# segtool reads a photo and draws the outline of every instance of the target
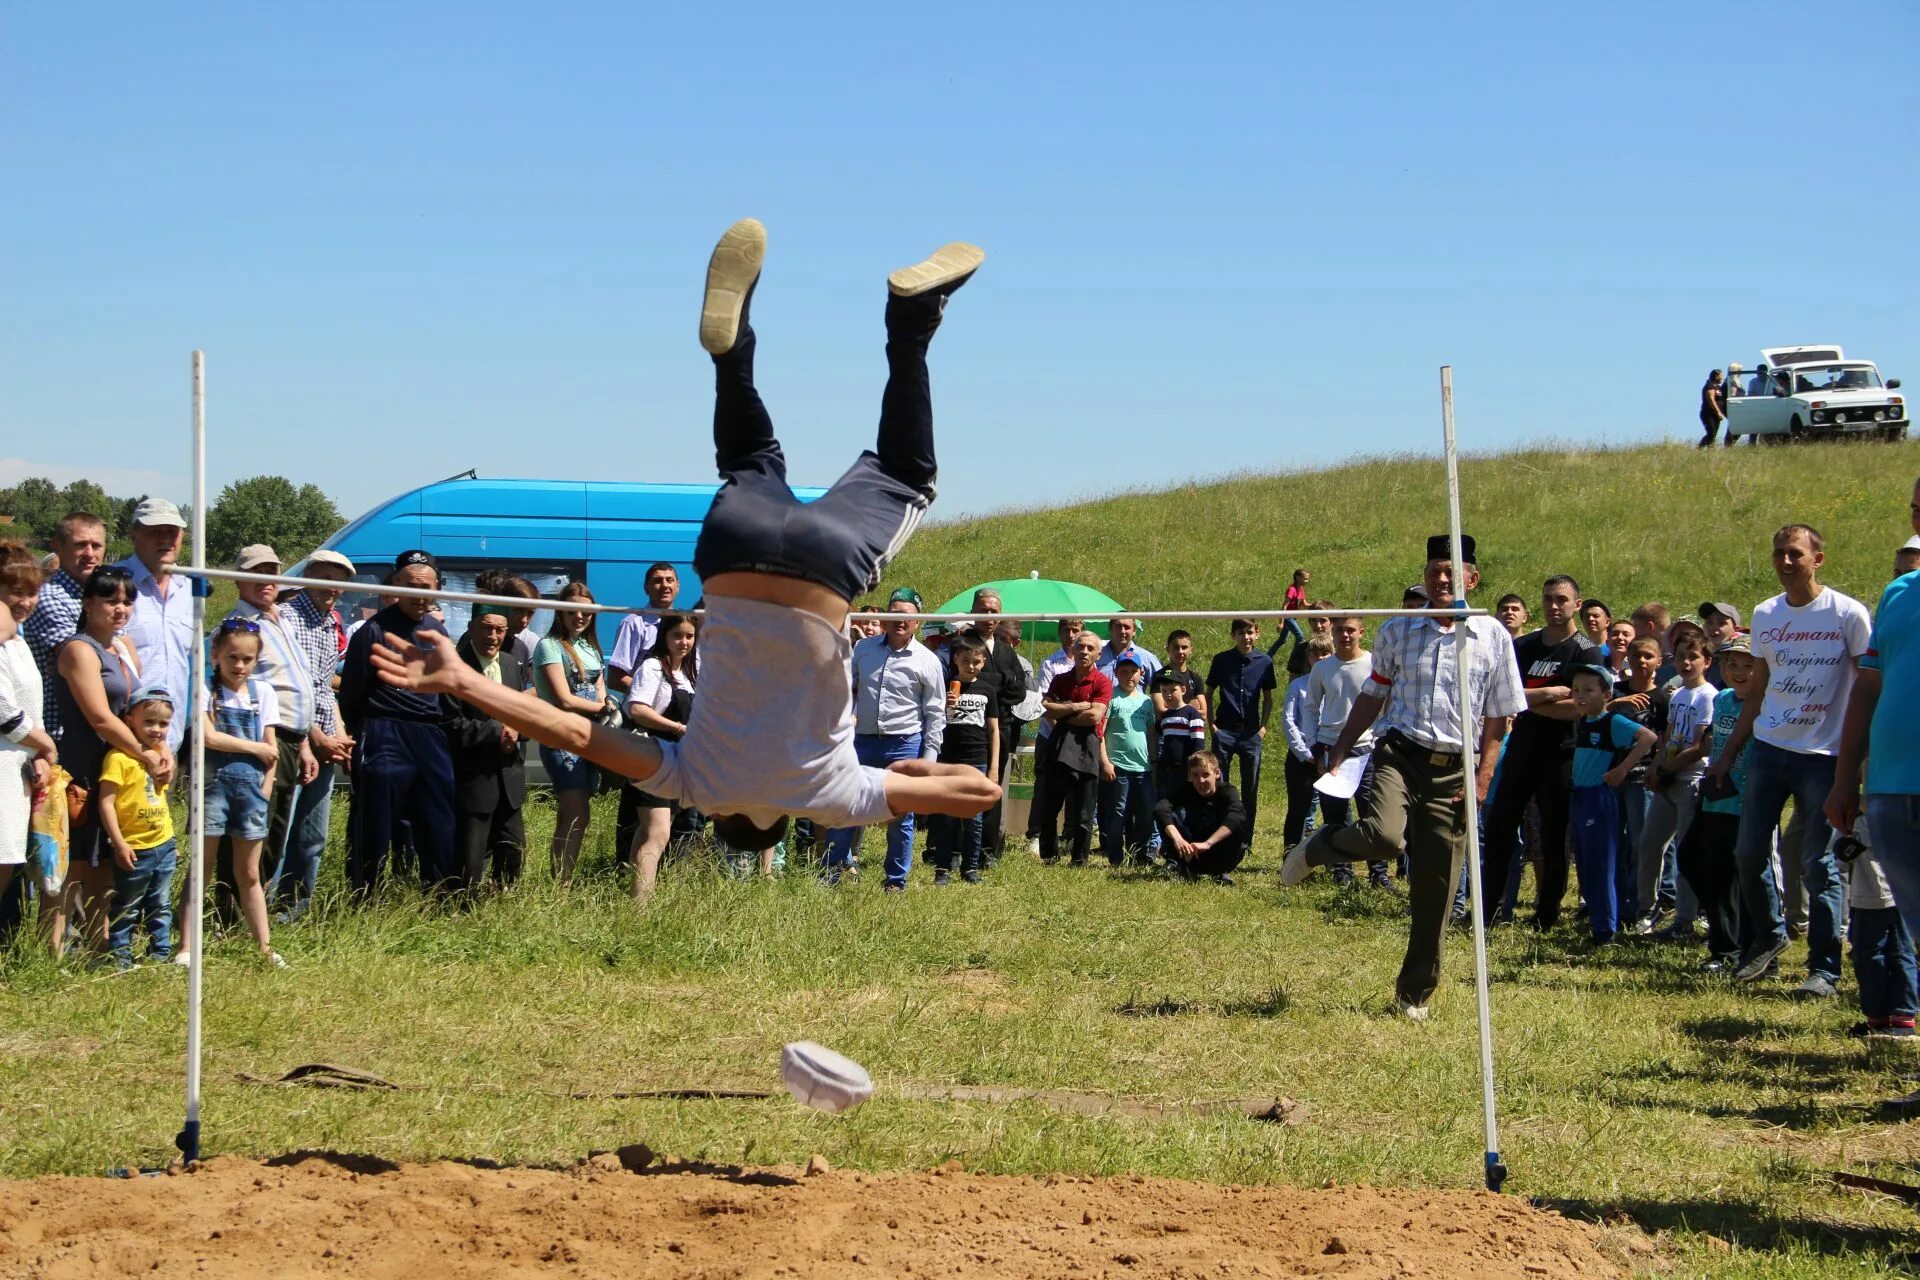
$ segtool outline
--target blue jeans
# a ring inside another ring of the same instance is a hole
[[[1748,747],[1747,773],[1736,858],[1740,904],[1756,950],[1784,941],[1786,935],[1780,895],[1770,871],[1774,834],[1789,797],[1802,817],[1803,841],[1801,850],[1781,849],[1783,859],[1799,857],[1810,905],[1808,971],[1837,982],[1840,978],[1842,889],[1831,849],[1831,829],[1822,809],[1834,779],[1835,759],[1827,756],[1791,752],[1755,738]]]
[[[951,871],[957,856],[963,872],[980,872],[983,868],[983,843],[984,813],[967,818],[936,814],[930,816],[927,849],[927,861],[940,870]],[[989,765],[975,764],[984,775],[989,772]]]
[[[1897,908],[1854,908],[1851,914],[1850,937],[1855,975],[1860,989],[1860,1005],[1863,1016],[1877,1026],[1895,1019],[1910,1023],[1916,1013],[1917,982],[1915,949]]]
[[[1920,794],[1868,794],[1865,798],[1865,811],[1877,861],[1888,881],[1910,939],[1920,938]]]
[[[300,789],[293,808],[284,855],[268,890],[269,902],[287,909],[295,919],[311,904],[329,831],[330,802],[336,774],[333,764],[322,764],[314,780]]]
[[[1113,781],[1101,780],[1098,796],[1098,820],[1101,844],[1110,862],[1118,866],[1129,852],[1143,857],[1149,846],[1155,797],[1151,773],[1116,769]]]
[[[1257,729],[1245,732],[1234,732],[1215,727],[1214,750],[1219,759],[1223,777],[1232,778],[1231,762],[1237,758],[1239,762],[1239,779],[1237,785],[1247,816],[1249,833],[1255,831],[1258,791],[1264,742]]]
[[[921,755],[922,736],[918,733],[909,735],[855,734],[854,743],[859,761],[864,766],[884,768],[894,761],[916,759]],[[908,813],[888,824],[884,870],[887,883],[904,887],[912,866],[914,815]],[[847,827],[829,831],[825,864],[831,873],[850,866],[854,860],[856,846],[863,828]]]
[[[114,959],[124,965],[133,963],[132,944],[136,926],[144,926],[149,937],[149,957],[163,962],[172,955],[171,884],[177,868],[176,842],[170,839],[150,849],[136,852],[134,870],[126,871],[114,864],[115,909],[108,936],[109,949]]]

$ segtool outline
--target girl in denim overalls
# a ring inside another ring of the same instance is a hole
[[[203,723],[206,744],[204,804],[206,883],[213,880],[217,852],[223,836],[231,840],[234,882],[241,913],[262,957],[275,967],[284,967],[284,960],[270,945],[268,914],[260,874],[260,857],[268,827],[268,805],[277,755],[273,726],[279,718],[275,693],[269,683],[252,675],[262,650],[258,624],[253,619],[229,617],[216,630],[212,649],[215,671]],[[183,910],[183,940],[190,929],[192,912]]]

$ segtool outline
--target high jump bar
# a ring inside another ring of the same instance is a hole
[[[645,612],[662,617],[704,617],[701,609],[641,609],[634,606],[481,594],[447,589],[418,588],[344,580],[320,580],[292,576],[185,566],[174,571],[185,575],[238,582],[273,583],[285,586],[462,601],[514,609],[543,609],[622,614]],[[1390,617],[1445,613],[1451,616],[1492,616],[1489,610],[1453,606],[1443,609],[1367,608],[1216,610],[1123,610],[1100,613],[923,613],[911,615],[922,622],[1005,621],[1054,621],[1068,617],[1094,618],[1120,617],[1138,620],[1231,620],[1243,618]],[[903,615],[894,612],[854,612],[848,613],[849,620],[895,621]]]

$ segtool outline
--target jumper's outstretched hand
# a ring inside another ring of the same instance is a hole
[[[430,630],[415,632],[416,639],[411,642],[389,634],[370,650],[370,660],[381,678],[396,687],[426,694],[450,694],[457,691],[460,675],[466,668],[459,658],[454,642],[444,632]]]

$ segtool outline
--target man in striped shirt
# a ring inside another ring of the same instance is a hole
[[[1327,771],[1336,771],[1370,728],[1376,732],[1376,749],[1357,798],[1357,816],[1348,826],[1324,827],[1288,851],[1281,874],[1282,885],[1301,884],[1316,865],[1409,856],[1410,937],[1396,988],[1399,1010],[1411,1020],[1424,1021],[1437,983],[1449,905],[1465,851],[1464,749],[1455,661],[1463,627],[1471,641],[1467,651],[1470,726],[1479,729],[1475,792],[1484,802],[1509,717],[1527,707],[1510,635],[1493,617],[1454,617],[1454,568],[1447,536],[1428,539],[1425,585],[1433,617],[1394,617],[1380,627],[1372,652],[1373,670],[1327,757]],[[1473,539],[1463,537],[1464,595],[1479,583]]]
[[[303,913],[311,901],[328,833],[331,795],[338,767],[349,765],[354,742],[341,724],[335,691],[336,668],[344,648],[344,630],[334,609],[342,587],[301,589],[278,603],[277,614],[306,660],[314,697],[313,723],[307,738],[318,765],[313,780],[302,787],[292,808],[279,877],[271,889],[273,899],[291,921]],[[323,549],[313,553],[300,576],[344,584],[356,573],[353,563],[339,552]]]
[[[280,713],[275,736],[279,756],[269,806],[269,829],[260,869],[263,883],[276,880],[301,788],[315,781],[319,768],[309,737],[314,721],[316,693],[309,659],[277,604],[278,586],[273,583],[240,582],[237,587],[240,600],[227,616],[255,622],[261,639],[260,657],[253,674],[273,686]],[[233,568],[243,572],[279,574],[281,561],[271,547],[258,543],[241,549]]]
[[[45,695],[41,722],[49,735],[58,740],[61,732],[55,695],[55,651],[77,633],[81,614],[81,597],[87,577],[105,560],[105,530],[103,520],[89,513],[75,510],[61,519],[50,542],[59,564],[43,584],[37,606],[20,627],[40,672]]]

